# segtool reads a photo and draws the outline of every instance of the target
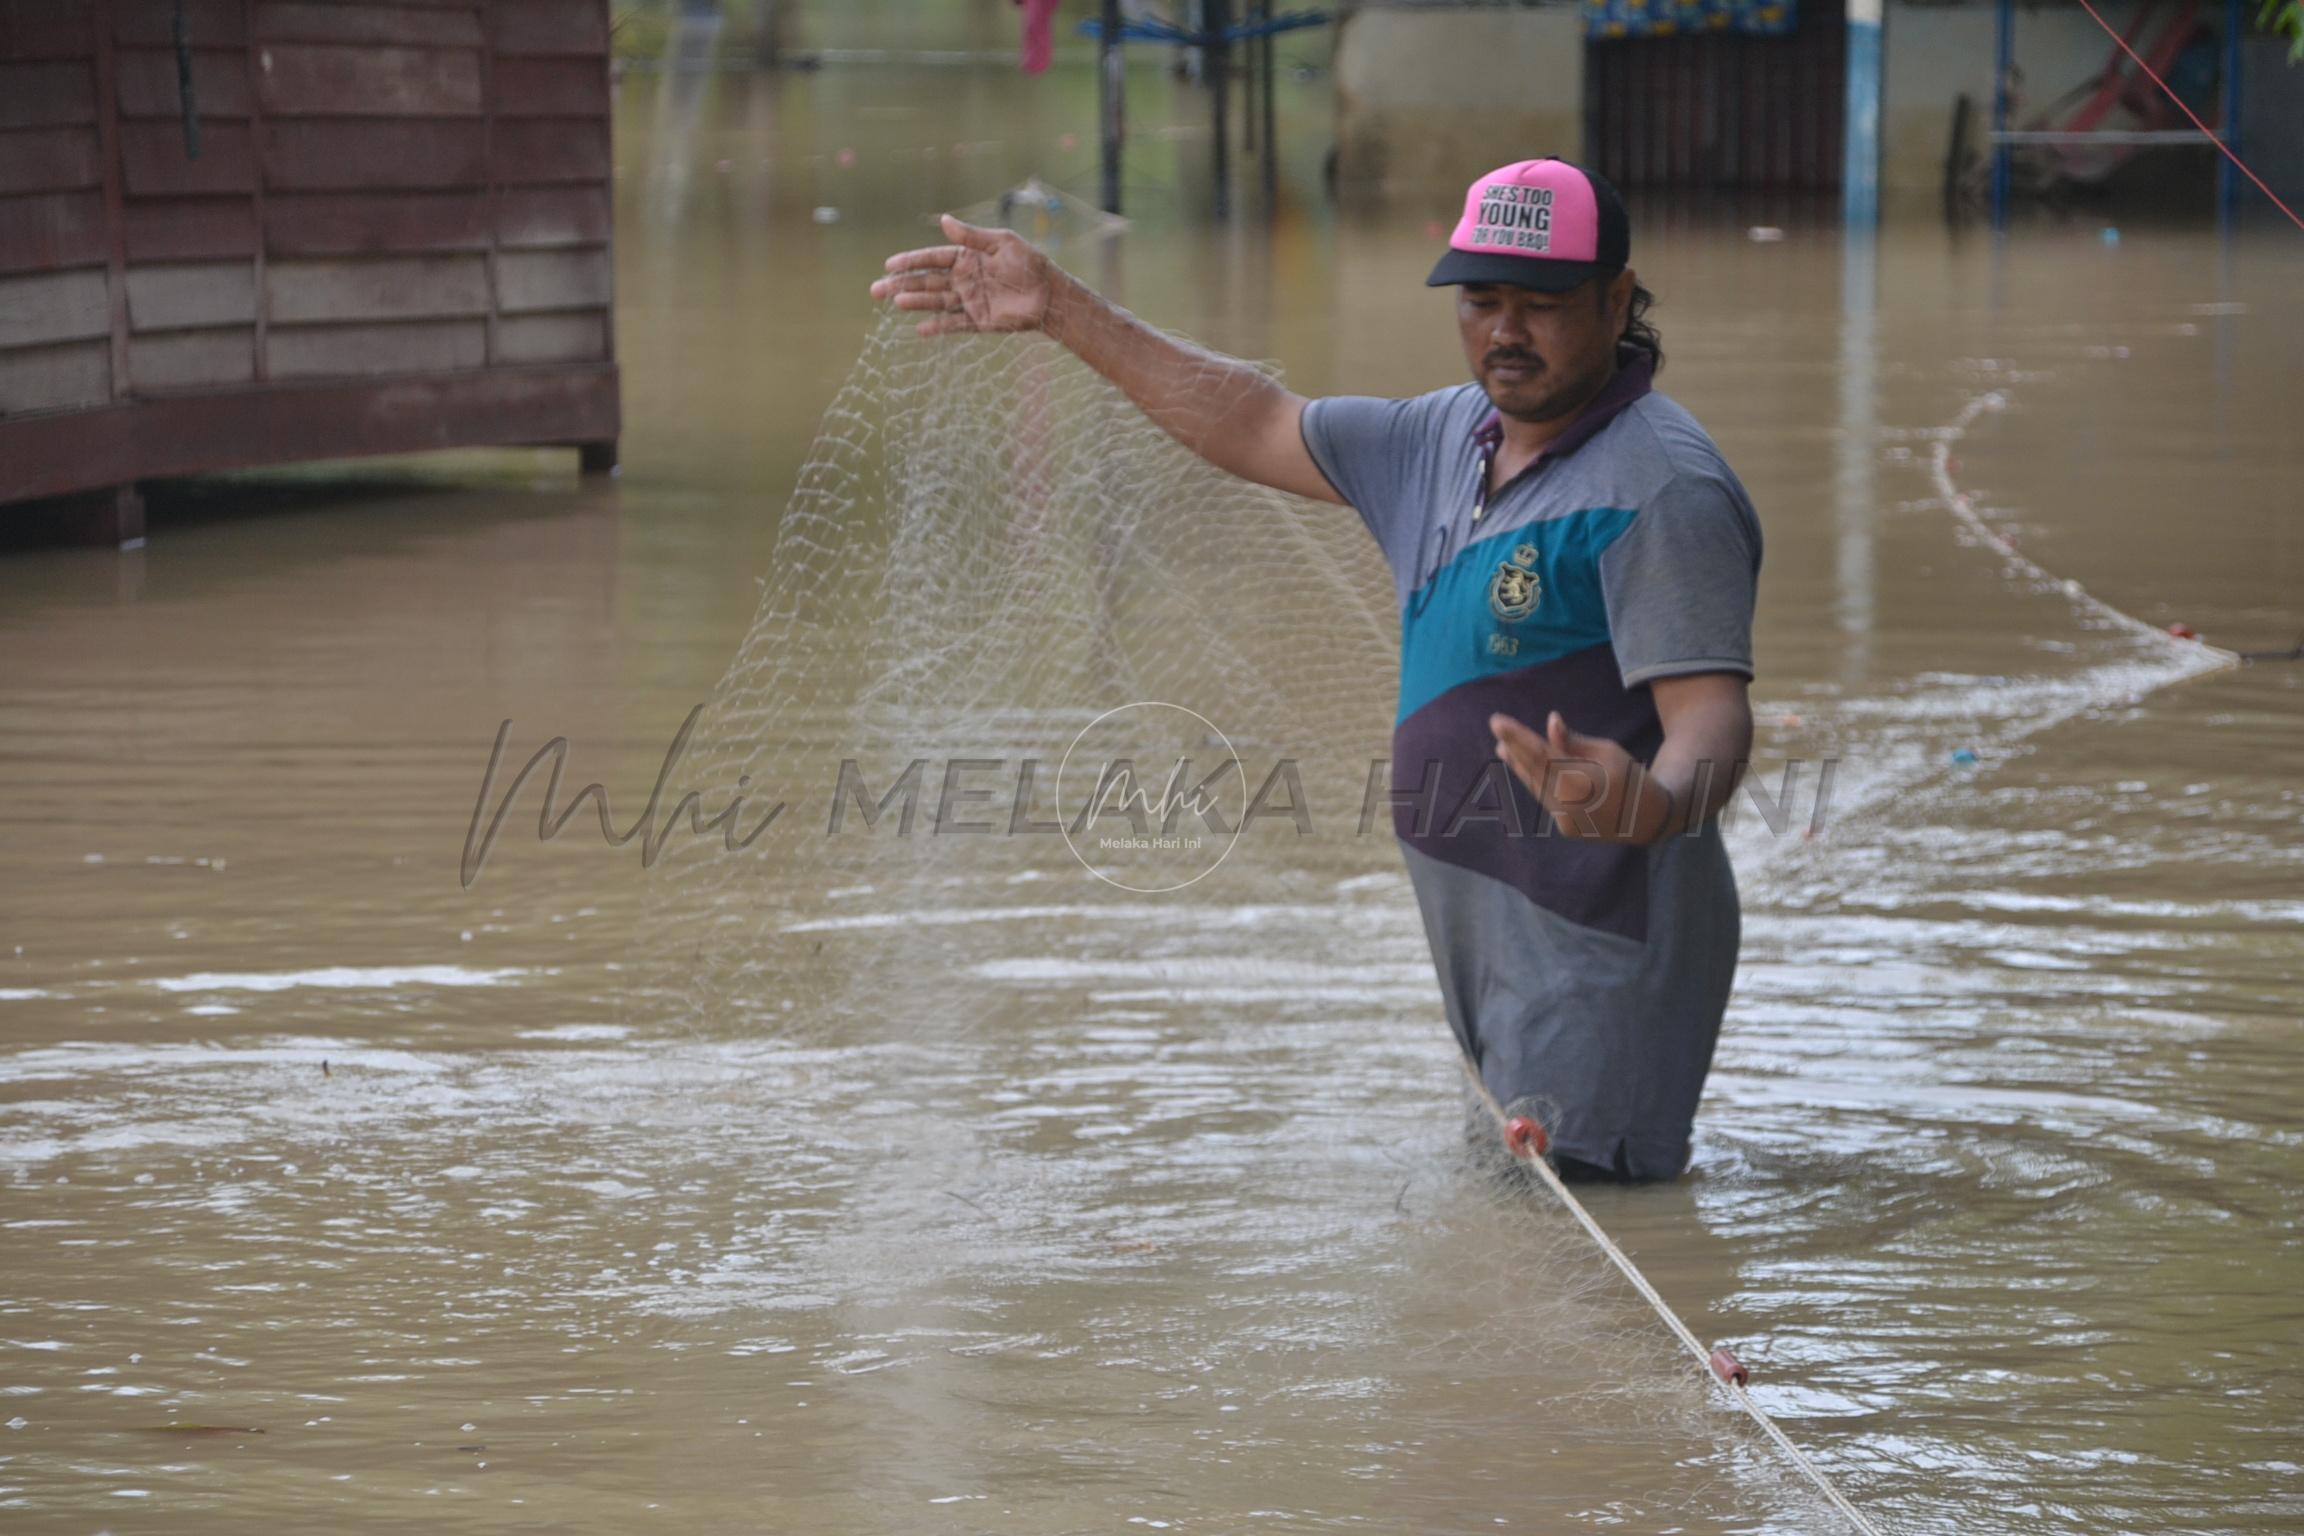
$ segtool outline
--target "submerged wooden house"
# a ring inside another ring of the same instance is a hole
[[[91,536],[140,537],[137,480],[290,461],[481,445],[569,445],[590,470],[612,466],[620,417],[612,322],[610,109],[607,0],[0,0],[0,520],[21,500],[76,496]]]

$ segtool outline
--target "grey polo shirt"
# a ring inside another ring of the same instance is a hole
[[[1451,1028],[1497,1100],[1536,1112],[1560,1154],[1637,1177],[1673,1177],[1686,1166],[1692,1122],[1731,987],[1741,930],[1736,884],[1715,827],[1642,848],[1566,837],[1496,757],[1487,717],[1501,711],[1539,728],[1555,708],[1575,730],[1620,741],[1637,760],[1651,762],[1663,739],[1648,683],[1692,671],[1751,673],[1751,628],[1762,535],[1748,496],[1709,437],[1686,409],[1651,389],[1647,358],[1625,352],[1610,384],[1535,462],[1492,495],[1482,496],[1499,426],[1483,390],[1470,382],[1404,400],[1340,396],[1311,401],[1302,422],[1312,457],[1380,543],[1401,603],[1402,651],[1392,770],[1394,829],[1416,889]]]

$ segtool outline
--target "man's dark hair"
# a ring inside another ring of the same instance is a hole
[[[1654,372],[1660,371],[1665,361],[1659,333],[1646,317],[1655,300],[1653,293],[1636,283],[1629,301],[1625,328],[1619,339],[1619,349],[1628,348],[1646,355]],[[1607,303],[1608,281],[1595,280],[1594,289],[1597,303],[1604,309]]]
[[[1636,283],[1629,301],[1626,326],[1620,344],[1645,353],[1649,359],[1652,372],[1660,371],[1664,363],[1664,355],[1659,333],[1646,317],[1655,300],[1653,293]]]

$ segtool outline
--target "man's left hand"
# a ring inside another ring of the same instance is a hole
[[[1647,845],[1661,837],[1672,812],[1672,797],[1618,742],[1572,731],[1558,711],[1553,711],[1543,734],[1500,712],[1489,717],[1498,755],[1549,813],[1562,835]]]

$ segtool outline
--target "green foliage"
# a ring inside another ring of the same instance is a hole
[[[2304,0],[2261,0],[2258,16],[2258,26],[2275,35],[2286,35],[2291,41],[2288,57],[2291,64],[2304,60]]]

